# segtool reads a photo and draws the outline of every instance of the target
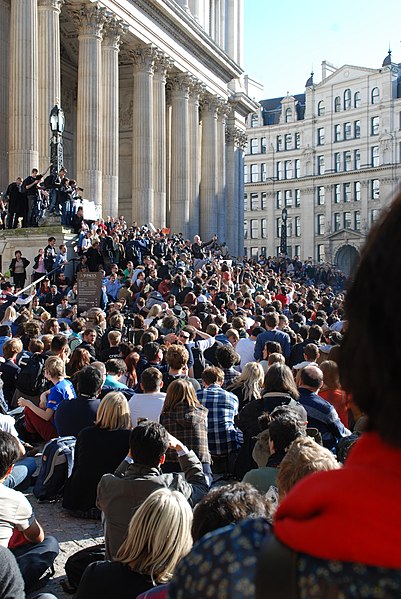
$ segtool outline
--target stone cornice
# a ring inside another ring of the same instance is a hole
[[[40,10],[47,9],[51,9],[56,11],[59,12],[61,11],[61,7],[64,1],[65,0],[38,0],[38,9]]]

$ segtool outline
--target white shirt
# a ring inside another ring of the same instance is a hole
[[[129,401],[130,413],[131,411],[132,426],[135,427],[138,423],[138,419],[145,419],[152,421],[159,422],[159,418],[163,407],[166,394],[162,392],[153,392],[155,393],[134,394]]]
[[[235,347],[235,351],[239,354],[241,359],[240,366],[241,372],[247,363],[255,361],[254,356],[255,341],[250,338],[240,338],[238,342]]]
[[[196,344],[198,348],[202,350],[202,352],[209,348],[210,347],[215,343],[215,338],[213,337],[209,337],[211,338],[204,339],[200,339],[196,342],[192,341],[188,343],[188,346],[192,349]]]
[[[0,414],[0,430],[9,433],[18,439],[18,435],[14,425],[15,425],[15,420],[12,416]]]
[[[0,545],[7,548],[15,526],[20,531],[26,530],[34,522],[35,518],[30,503],[22,493],[13,489],[9,488],[0,483]]]

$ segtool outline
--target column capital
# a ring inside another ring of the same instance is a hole
[[[246,148],[247,144],[247,137],[246,133],[239,128],[233,125],[228,125],[226,128],[226,143],[232,143],[236,146],[242,149]]]
[[[190,100],[199,104],[201,96],[205,94],[206,92],[206,86],[200,81],[194,78],[194,80],[190,87],[189,93],[190,95]]]
[[[158,75],[163,79],[165,79],[168,71],[173,68],[174,62],[171,58],[164,53],[160,51],[158,51],[155,58],[154,63],[154,73]]]
[[[213,96],[207,93],[200,98],[201,109],[203,113],[209,113],[217,118],[217,114],[224,101],[221,97],[217,96]]]
[[[219,105],[217,109],[218,113],[218,117],[223,121],[232,114],[232,106],[226,102],[222,99],[221,98],[222,102]]]
[[[128,25],[122,21],[114,17],[108,18],[110,16],[106,14],[107,18],[104,24],[103,33],[103,45],[114,48],[115,50],[119,51],[123,36],[127,33],[128,29]]]
[[[65,0],[38,0],[38,10],[46,8],[52,9],[58,12],[60,12],[62,4],[63,4]]]
[[[195,81],[194,77],[188,73],[177,73],[168,78],[167,87],[172,93],[177,93],[184,94],[189,97],[189,94],[191,87]]]
[[[151,75],[155,74],[154,73],[155,67],[155,61],[158,55],[158,49],[153,45],[151,44],[147,46],[139,46],[129,51],[130,56],[134,67],[134,72],[146,72]]]
[[[76,16],[76,19],[78,23],[79,31],[79,36],[86,36],[102,38],[102,32],[106,17],[106,9],[98,3],[88,5],[83,5]]]

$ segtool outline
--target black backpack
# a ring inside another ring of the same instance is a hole
[[[24,394],[31,396],[39,396],[46,388],[47,382],[44,375],[44,367],[47,357],[45,355],[38,353],[34,353],[29,359],[26,365],[23,367],[18,375],[16,385],[17,389]]]
[[[194,374],[194,379],[200,380],[203,372],[206,367],[206,361],[202,350],[198,341],[194,341],[194,345],[191,349],[193,357],[194,362],[193,366]]]

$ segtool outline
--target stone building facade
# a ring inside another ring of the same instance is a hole
[[[243,250],[243,153],[246,142],[245,117],[258,106],[247,96],[243,85],[242,56],[243,0],[33,0],[0,0],[0,126],[0,181],[2,189],[18,176],[26,177],[34,166],[43,172],[49,163],[49,112],[57,101],[65,111],[64,161],[69,172],[84,190],[85,198],[95,201],[104,216],[122,214],[130,221],[170,227],[189,238],[198,232],[205,239],[217,233],[234,254]]]
[[[282,209],[287,208],[287,255],[333,264],[345,272],[349,272],[369,229],[383,208],[387,206],[398,190],[401,172],[401,65],[392,62],[390,52],[379,69],[345,65],[338,69],[322,62],[322,81],[315,84],[312,76],[308,79],[304,93],[261,101],[259,109],[248,117],[247,128],[248,142],[245,160],[245,249],[248,255],[275,255],[279,253],[282,228]]]

